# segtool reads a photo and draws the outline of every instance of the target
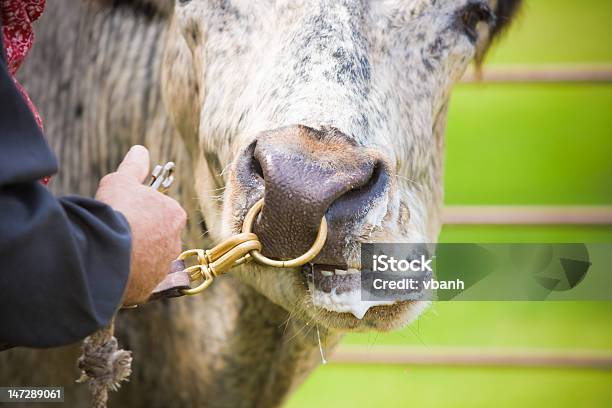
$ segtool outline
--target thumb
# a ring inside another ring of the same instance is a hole
[[[118,167],[117,172],[118,173],[133,179],[142,184],[146,179],[149,173],[149,151],[143,146],[134,144],[128,152],[121,163]]]

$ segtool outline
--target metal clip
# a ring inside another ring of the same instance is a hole
[[[194,265],[187,267],[185,270],[189,275],[191,282],[202,281],[197,287],[183,291],[184,294],[189,295],[198,294],[207,288],[211,284],[215,277],[225,273],[234,267],[250,260],[249,252],[253,250],[261,251],[261,244],[255,234],[251,233],[242,233],[228,238],[209,250],[195,249],[188,250],[179,255],[178,259],[186,261],[190,258],[195,258]]]
[[[162,166],[160,165],[156,165],[151,175],[151,181],[149,182],[149,186],[165,194],[174,181],[174,176],[175,164],[172,162],[168,162]]]

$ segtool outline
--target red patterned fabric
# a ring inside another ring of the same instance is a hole
[[[17,87],[20,91],[33,114],[36,121],[42,130],[42,121],[36,109],[29,96],[21,84],[16,80],[15,75],[32,46],[34,39],[34,34],[32,26],[32,22],[39,18],[43,11],[45,6],[45,0],[0,0],[0,10],[2,21],[2,30],[4,47],[7,59],[7,63],[9,71]],[[43,180],[43,183],[48,184],[48,177]]]

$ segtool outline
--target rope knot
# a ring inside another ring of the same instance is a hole
[[[92,407],[99,408],[106,407],[108,396],[107,390],[117,391],[120,386],[122,381],[127,381],[131,373],[131,364],[132,360],[131,351],[127,351],[119,348],[117,339],[113,336],[113,328],[110,326],[95,333],[85,339],[83,343],[83,353],[78,360],[78,366],[81,371],[81,377],[75,381],[82,383],[87,383],[92,395]]]

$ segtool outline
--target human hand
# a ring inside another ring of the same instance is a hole
[[[175,259],[181,251],[181,233],[185,226],[186,214],[178,202],[151,188],[142,184],[149,175],[149,151],[142,146],[136,145],[129,150],[116,172],[108,174],[101,179],[95,198],[107,204],[124,215],[130,225],[132,236],[131,269],[123,301],[125,305],[139,304],[146,301],[157,284],[163,280],[168,273],[171,261]]]

